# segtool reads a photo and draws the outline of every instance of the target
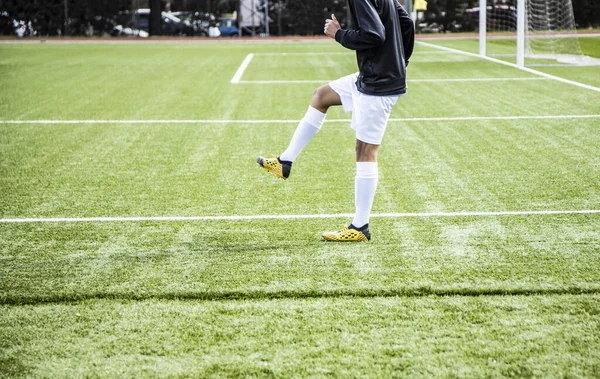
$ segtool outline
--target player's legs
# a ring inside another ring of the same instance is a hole
[[[356,131],[356,165],[355,188],[355,215],[351,224],[346,228],[333,232],[322,233],[324,239],[334,241],[366,241],[370,239],[369,224],[369,218],[378,182],[378,173],[377,156],[392,108],[397,100],[398,96],[386,97],[380,97],[367,95],[360,93],[355,93],[353,97],[353,113],[352,126]]]
[[[339,94],[330,87],[329,83],[316,89],[313,94],[310,105],[321,112],[326,113],[329,107],[338,105],[342,105],[341,99]]]
[[[267,158],[258,156],[257,163],[268,171],[286,180],[290,173],[292,164],[301,152],[320,129],[325,119],[327,110],[332,106],[343,105],[347,111],[352,110],[352,97],[351,93],[356,79],[356,73],[339,79],[318,88],[314,92],[309,106],[304,116],[297,127],[286,150],[279,157]]]
[[[377,157],[379,149],[391,111],[397,100],[397,96],[376,97],[363,94],[359,94],[356,100],[357,110],[353,119],[353,127],[355,128],[357,137],[356,146],[355,205],[355,215],[351,225],[359,230],[368,228],[370,214],[378,183],[378,168]]]
[[[359,229],[363,227],[368,227],[369,218],[378,182],[378,171],[377,156],[392,109],[397,102],[398,96],[374,96],[359,94],[355,100],[356,109],[353,115],[353,127],[356,131],[357,140],[356,147],[355,205],[356,209],[352,225]]]
[[[372,144],[364,142],[356,138],[356,162],[377,162],[377,157],[380,146],[379,144]]]
[[[367,143],[356,139],[356,165],[355,188],[355,213],[352,225],[359,229],[368,226],[370,214],[378,182],[378,171],[377,156],[380,145]]]
[[[326,117],[326,113],[330,106],[341,105],[341,98],[328,84],[316,89],[313,94],[310,105],[307,110],[303,118],[298,125],[294,133],[286,150],[279,157],[281,161],[294,162],[301,152],[320,129]]]
[[[355,215],[353,221],[349,226],[334,232],[326,232],[322,234],[323,238],[330,241],[345,242],[354,242],[367,241],[371,238],[368,226],[369,218],[378,180],[377,155],[380,145],[367,143],[356,138],[356,165],[355,188]]]

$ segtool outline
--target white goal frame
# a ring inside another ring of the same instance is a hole
[[[533,58],[538,60],[549,59],[555,60],[561,64],[574,65],[600,65],[600,59],[584,56],[581,51],[576,30],[572,29],[570,33],[568,28],[560,33],[551,33],[547,36],[538,33],[537,28],[537,23],[532,21],[536,19],[536,13],[530,0],[516,0],[516,49],[515,53],[516,57],[516,65],[519,67],[525,67],[525,57]],[[487,58],[488,50],[486,46],[488,36],[487,29],[488,17],[493,17],[487,13],[489,12],[487,7],[489,0],[479,0],[479,55]],[[547,54],[538,51],[538,46],[534,47],[533,42],[536,40],[550,40],[556,38],[566,41],[564,46],[572,47],[571,51],[562,52],[558,49]],[[571,20],[566,22],[573,28],[575,24],[573,17],[572,6],[569,0],[562,0],[570,4],[563,9],[568,11],[568,6],[571,7],[569,16]],[[528,12],[535,12],[529,15]]]
[[[526,0],[517,0],[517,49],[516,53],[517,59],[516,65],[520,67],[524,67],[525,47],[525,30],[526,26],[525,19],[525,14],[526,10],[525,3]],[[479,0],[479,54],[484,58],[487,54],[486,46],[487,32],[487,0]]]

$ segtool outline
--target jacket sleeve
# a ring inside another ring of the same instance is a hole
[[[385,40],[385,28],[379,17],[379,15],[369,0],[356,0],[354,4],[357,23],[355,30],[349,30],[341,29],[336,32],[335,38],[338,43],[347,48],[353,50],[364,50],[381,45]]]
[[[415,36],[414,24],[410,16],[397,0],[396,1],[396,7],[400,23],[401,28],[403,45],[405,57],[405,64],[408,65],[409,59],[413,53]]]

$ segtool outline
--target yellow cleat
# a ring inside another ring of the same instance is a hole
[[[358,230],[351,225],[334,232],[325,232],[321,234],[322,238],[328,241],[343,242],[355,242],[370,241],[371,237],[368,227],[364,228],[364,230]]]
[[[257,159],[257,163],[266,170],[283,179],[286,180],[289,176],[291,170],[292,162],[282,161],[277,157],[270,158],[266,158],[259,156]]]

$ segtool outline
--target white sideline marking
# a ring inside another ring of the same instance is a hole
[[[450,51],[458,54],[470,56],[488,60],[492,62],[497,63],[508,66],[543,77],[554,80],[564,83],[595,91],[600,93],[600,88],[566,79],[548,74],[535,70],[525,67],[520,67],[515,64],[497,59],[489,57],[484,57],[477,54],[441,46],[420,41],[417,41],[417,43],[430,47],[446,51]]]
[[[541,80],[548,80],[548,78],[536,77],[514,77],[512,78],[452,78],[430,79],[411,79],[407,80],[408,83],[433,83],[456,82],[476,82],[499,81],[518,81]],[[236,82],[236,84],[294,84],[317,83],[328,83],[332,81],[331,79],[326,79],[322,80],[262,80],[240,81]]]
[[[59,223],[94,222],[131,222],[154,221],[212,221],[227,220],[231,221],[240,220],[290,219],[318,219],[341,218],[349,218],[355,216],[352,214],[343,213],[339,214],[288,215],[221,216],[191,216],[187,217],[183,216],[147,217],[94,217],[72,218],[14,218],[0,219],[0,223],[46,223],[50,222]],[[562,211],[510,211],[488,212],[444,212],[422,213],[380,213],[372,214],[371,217],[380,218],[438,217],[478,217],[501,216],[553,215],[584,214],[600,214],[600,210],[566,210]]]
[[[269,53],[257,52],[253,54],[256,56],[322,56],[326,55],[327,56],[337,55],[350,56],[355,57],[357,53],[353,52],[283,52],[277,53],[273,52]],[[413,53],[413,55],[430,55],[428,54],[437,55],[448,55],[452,54],[451,52],[437,51],[418,51]]]
[[[259,52],[254,55],[261,56],[325,56],[340,55],[355,56],[355,53],[351,52],[291,52],[269,53],[265,53]]]
[[[490,81],[517,81],[540,80],[547,80],[547,78],[531,77],[522,77],[500,78],[501,77],[495,78],[492,77],[488,78],[455,78],[433,79],[410,79],[406,81],[410,83],[429,82],[437,83],[438,82],[467,82]]]
[[[468,121],[491,120],[516,120],[539,119],[583,119],[600,118],[600,115],[548,115],[544,116],[484,116],[462,117],[441,117],[419,118],[390,118],[389,121],[399,122],[414,121]],[[339,120],[342,121],[349,122],[352,120]],[[338,120],[330,120],[334,122]]]
[[[68,124],[276,124],[299,123],[300,120],[220,120],[217,119],[210,120],[197,119],[195,120],[0,120],[0,124],[55,124],[59,125]],[[600,118],[600,114],[592,115],[551,115],[529,116],[483,116],[461,117],[441,117],[411,118],[390,118],[389,122],[414,122],[441,121],[469,121],[492,120],[517,120],[540,119],[589,119]],[[351,122],[351,119],[326,119],[325,123],[344,123]]]
[[[254,54],[248,54],[240,66],[231,80],[231,83],[239,83],[240,80],[243,74],[247,68],[254,56]]]
[[[331,82],[332,81],[328,79],[325,79],[321,80],[259,80],[243,81],[239,81],[235,83],[237,84],[299,84],[314,83],[318,84]]]

